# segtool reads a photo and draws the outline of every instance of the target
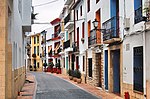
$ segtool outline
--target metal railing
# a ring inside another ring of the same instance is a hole
[[[65,42],[64,43],[63,49],[65,49],[69,47],[70,47],[70,40],[68,40]]]
[[[135,24],[140,22],[143,21],[142,11],[142,7],[140,7],[134,11],[134,16],[135,14],[134,20]]]
[[[71,19],[70,15],[71,17],[70,13],[65,17],[64,21],[64,25],[66,25],[70,20]]]
[[[77,42],[73,42],[72,44],[73,50],[73,52],[79,52],[79,46],[77,46]]]
[[[92,45],[100,43],[101,38],[100,40],[100,34],[98,35],[96,31],[98,30],[91,30],[90,33],[90,37],[88,37],[88,44],[89,46]]]
[[[114,38],[119,38],[119,29],[120,31],[119,26],[119,17],[115,17],[117,16],[110,18],[110,19],[103,23],[103,28],[107,30],[103,33],[103,41],[108,40]]]

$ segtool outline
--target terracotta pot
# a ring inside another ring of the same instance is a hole
[[[77,78],[73,77],[73,81],[76,82],[77,82]]]
[[[78,77],[77,82],[79,85],[82,81],[82,79],[80,78],[79,79]]]
[[[68,79],[73,80],[73,77],[71,76],[68,77],[70,78]]]

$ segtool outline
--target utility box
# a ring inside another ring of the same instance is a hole
[[[126,31],[129,30],[130,26],[130,18],[125,18],[124,23],[124,28]]]

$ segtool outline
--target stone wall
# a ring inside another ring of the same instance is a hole
[[[144,97],[143,93],[137,92],[133,90],[133,86],[134,85],[130,84],[123,83],[123,87],[122,85],[123,89],[123,92],[122,97],[124,97],[125,92],[129,92],[130,98],[131,99],[144,99]],[[148,97],[147,99],[149,99]]]
[[[103,58],[102,60],[103,56],[102,55],[104,54],[100,53],[96,53],[95,50],[95,49],[93,49],[92,54],[92,77],[88,77],[89,74],[88,73],[89,66],[88,61],[88,57],[87,60],[87,83],[93,86],[99,87],[100,85],[103,89],[104,87],[104,75],[103,62]],[[101,85],[100,83],[101,81]]]

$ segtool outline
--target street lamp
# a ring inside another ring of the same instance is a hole
[[[96,18],[92,23],[93,23],[94,28],[97,32],[97,30],[102,32],[105,33],[106,31],[106,29],[96,29],[98,28],[98,24],[99,20],[98,22]]]
[[[92,22],[94,27],[96,30],[98,26],[98,21],[96,19]]]

